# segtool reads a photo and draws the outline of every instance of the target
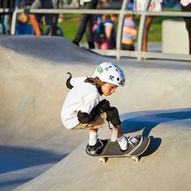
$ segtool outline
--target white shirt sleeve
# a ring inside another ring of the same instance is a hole
[[[80,106],[79,111],[88,113],[89,115],[90,113],[95,106],[99,103],[99,97],[94,94],[91,94],[89,95],[85,97],[84,97],[83,101],[83,105],[81,105],[81,108]]]

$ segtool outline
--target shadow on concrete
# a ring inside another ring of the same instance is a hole
[[[11,190],[17,186],[18,186],[27,182],[33,179],[34,177],[22,179],[19,179],[19,176],[17,180],[12,180],[0,182],[0,189],[3,191],[10,191]]]
[[[62,159],[68,155],[68,153],[63,154],[59,154],[51,151],[33,148],[22,147],[6,146],[0,146],[0,174],[5,173],[12,171],[18,170],[35,166],[45,164],[55,163]]]
[[[150,136],[150,134],[153,128],[162,123],[172,122],[176,121],[175,123],[177,123],[177,121],[184,120],[191,119],[191,108],[187,108],[185,109],[166,110],[152,111],[146,111],[127,114],[124,114],[120,117],[125,120],[123,120],[121,125],[124,133],[129,133],[136,132],[142,130],[144,130],[143,131],[142,135],[146,137],[146,136]],[[155,152],[160,146],[162,142],[162,139],[158,137],[156,138],[155,139],[152,135],[151,137],[151,141],[150,145],[146,151],[141,157],[143,157],[151,154]],[[190,128],[191,126],[191,121],[187,122],[189,123],[184,123],[184,121],[182,121],[181,125],[185,125]],[[132,117],[132,115],[134,116],[136,117]]]
[[[166,110],[152,111],[148,111],[138,112],[134,113],[135,117],[132,117],[132,114],[124,114],[120,117],[124,119],[121,125],[124,133],[130,133],[142,130],[143,128],[143,132],[142,135],[145,136],[149,136],[150,133],[152,129],[156,126],[161,123],[173,122],[174,121],[180,120],[191,119],[191,108],[188,108],[184,109]],[[191,121],[189,126],[188,124],[188,127],[191,127]]]
[[[140,156],[141,158],[152,154],[157,151],[160,146],[162,142],[162,139],[157,137],[157,138],[152,137],[154,136],[150,136],[150,144],[146,151]]]

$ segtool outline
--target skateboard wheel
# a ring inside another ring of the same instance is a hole
[[[138,162],[139,161],[139,157],[135,156],[133,156],[131,157],[133,161]]]
[[[99,158],[99,162],[105,164],[107,160],[107,158],[103,157],[101,158]]]

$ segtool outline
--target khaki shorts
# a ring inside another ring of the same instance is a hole
[[[96,117],[95,120],[89,123],[83,123],[85,124],[80,123],[80,124],[73,128],[72,129],[72,130],[85,129],[98,129],[103,127],[106,121],[106,113],[105,113],[101,114],[102,115]]]

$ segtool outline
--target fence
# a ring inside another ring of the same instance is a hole
[[[158,16],[185,17],[191,17],[191,13],[189,12],[166,12],[168,11],[160,12],[154,12],[148,11],[149,5],[151,0],[146,0],[145,7],[144,11],[139,11],[125,10],[129,3],[129,0],[123,0],[123,2],[120,10],[107,10],[89,9],[27,9],[19,8],[19,0],[16,0],[16,5],[14,9],[0,9],[0,13],[4,12],[5,13],[13,13],[12,19],[11,34],[14,35],[15,33],[16,28],[17,16],[18,14],[23,12],[28,13],[37,13],[50,14],[54,13],[61,14],[59,13],[65,14],[69,13],[90,14],[117,14],[119,15],[119,19],[117,33],[116,45],[117,45],[115,50],[108,50],[94,49],[92,50],[100,54],[108,56],[114,56],[118,59],[121,59],[123,57],[136,57],[139,61],[143,58],[148,58],[167,59],[178,60],[191,61],[191,57],[190,55],[180,54],[170,54],[154,52],[143,52],[143,40],[144,30],[146,18],[148,16]],[[141,16],[138,35],[137,50],[138,51],[133,51],[121,50],[121,41],[122,31],[124,19],[126,14],[132,14]]]

